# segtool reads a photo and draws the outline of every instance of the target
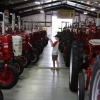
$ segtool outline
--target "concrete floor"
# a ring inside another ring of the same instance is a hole
[[[23,73],[20,77],[18,84],[13,88],[9,90],[3,90],[4,98],[4,100],[77,100],[77,94],[70,92],[69,87],[69,69],[65,67],[62,56],[60,55],[59,59],[60,63],[60,70],[58,71],[55,70],[55,71],[51,69],[52,65],[51,52],[52,50],[49,43],[48,45],[44,50],[43,54],[40,57],[40,58],[39,62],[35,65],[30,65],[29,68],[25,69]],[[88,93],[86,93],[86,100],[88,100]]]

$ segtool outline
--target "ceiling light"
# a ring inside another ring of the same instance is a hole
[[[91,11],[95,11],[96,9],[95,8],[91,8]]]
[[[38,9],[42,9],[42,7],[38,7]]]
[[[84,10],[84,14],[87,14],[86,10],[85,12]]]
[[[10,15],[13,15],[11,12]]]
[[[26,1],[28,0],[23,0]]]
[[[42,10],[39,12],[44,13],[44,11]]]
[[[96,5],[98,2],[95,2]]]
[[[99,5],[100,7],[100,4]]]
[[[90,4],[90,1],[87,1],[86,4]]]
[[[35,2],[35,4],[40,4],[40,2]]]

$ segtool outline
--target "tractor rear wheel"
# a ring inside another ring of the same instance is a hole
[[[19,75],[17,69],[13,66],[15,65],[9,64],[7,68],[6,73],[5,72],[4,68],[4,64],[0,64],[0,89],[10,89],[16,85],[18,81],[19,77]]]
[[[99,54],[94,64],[92,75],[90,85],[90,93],[89,100],[100,100],[100,56]]]
[[[67,33],[67,35],[65,45],[66,49],[63,53],[63,55],[66,67],[69,67],[70,65],[70,60],[71,48],[72,43],[74,39],[72,34],[71,33]]]
[[[5,100],[3,98],[3,94],[1,90],[0,91],[0,100]]]
[[[77,92],[78,84],[78,77],[79,73],[83,68],[82,69],[83,59],[83,47],[80,41],[76,40],[74,40],[72,44],[71,52],[70,61],[70,73],[69,77],[70,75],[69,80],[69,87],[72,92]]]

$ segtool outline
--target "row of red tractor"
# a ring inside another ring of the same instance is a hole
[[[35,64],[39,60],[39,56],[43,51],[44,48],[48,43],[47,33],[46,30],[39,30],[33,29],[32,31],[24,30],[26,31],[20,30],[19,31],[16,27],[14,33],[11,28],[8,28],[8,29],[4,35],[0,35],[0,60],[2,60],[2,62],[0,64],[0,89],[10,89],[14,87],[17,83],[20,75],[21,75],[24,70],[24,68],[27,68],[30,64],[31,63]],[[3,100],[3,96],[1,90],[0,93],[0,100]]]
[[[77,22],[73,23],[72,26],[72,27],[64,29],[62,32],[59,32],[59,35],[61,35],[59,48],[60,50],[63,54],[64,59],[66,67],[70,67],[69,82],[69,87],[70,91],[75,92],[77,92],[78,100],[85,100],[85,91],[87,91],[89,87],[89,83],[90,85],[90,93],[89,100],[100,100],[100,59],[99,55],[100,51],[100,26],[97,27],[95,23],[95,19],[93,18],[87,17],[85,21],[86,22],[80,21],[79,23]],[[93,66],[93,71],[92,69]],[[85,74],[86,72],[86,76]]]

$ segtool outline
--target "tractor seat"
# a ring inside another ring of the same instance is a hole
[[[100,39],[93,39],[89,40],[89,43],[93,45],[100,45]]]

